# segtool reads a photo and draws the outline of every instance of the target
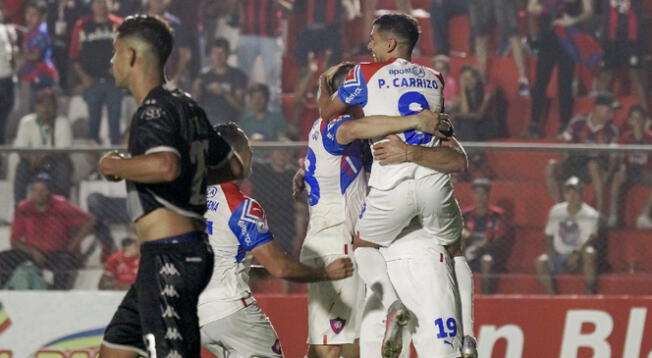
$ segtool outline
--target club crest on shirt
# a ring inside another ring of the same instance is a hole
[[[332,329],[335,334],[339,334],[343,329],[346,323],[346,320],[339,317],[330,320],[330,325]]]

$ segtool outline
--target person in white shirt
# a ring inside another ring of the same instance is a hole
[[[18,50],[17,43],[17,35],[14,26],[4,23],[4,11],[2,2],[0,0],[0,145],[5,143],[5,129],[9,116],[13,110],[14,102],[14,94],[15,56]]]
[[[281,344],[269,320],[256,303],[249,286],[249,271],[253,257],[275,277],[298,282],[308,282],[345,279],[353,274],[353,264],[350,258],[337,258],[324,267],[314,268],[294,261],[278,245],[268,226],[264,210],[257,201],[244,195],[235,182],[209,186],[207,190],[207,210],[205,215],[210,243],[214,253],[214,267],[211,279],[199,298],[198,313],[202,344],[210,351],[220,357],[282,357]],[[252,152],[245,134],[234,122],[215,126],[217,133],[229,143],[242,159],[247,177],[251,172]]]
[[[66,118],[57,114],[57,101],[55,93],[50,89],[43,89],[36,94],[35,112],[25,116],[20,120],[14,144],[16,148],[67,148],[72,146],[72,127],[70,121]],[[73,166],[67,154],[23,153],[17,166],[14,187],[14,197],[16,204],[26,197],[26,184],[29,178],[39,172],[46,172],[51,176],[53,193],[66,197],[70,197],[71,182],[73,171]]]
[[[564,193],[565,201],[554,205],[550,211],[548,221],[545,228],[545,244],[546,252],[538,257],[535,264],[539,280],[548,294],[554,295],[556,291],[553,279],[553,274],[564,273],[574,273],[581,272],[585,275],[587,294],[595,294],[596,287],[597,254],[593,245],[599,232],[600,218],[600,212],[583,202],[583,184],[578,177],[572,176],[564,184]]]

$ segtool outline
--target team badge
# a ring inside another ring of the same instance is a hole
[[[338,317],[330,320],[330,325],[335,334],[339,334],[343,329],[346,323],[346,320]]]
[[[217,186],[209,186],[207,189],[207,198],[212,198],[216,196],[218,191],[218,190]]]

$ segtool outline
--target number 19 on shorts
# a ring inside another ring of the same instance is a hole
[[[445,324],[443,318],[439,318],[434,321],[434,323],[438,330],[437,338],[441,339],[448,338],[448,337],[452,338],[456,336],[458,332],[457,323],[455,318],[450,318],[446,319]]]

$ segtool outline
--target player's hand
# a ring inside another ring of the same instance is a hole
[[[326,276],[328,280],[337,280],[346,278],[352,276],[354,271],[353,264],[350,258],[339,258],[331,263],[325,267]]]
[[[109,181],[116,182],[122,180],[122,178],[112,175],[107,173],[107,169],[106,165],[108,160],[113,160],[117,159],[120,160],[126,157],[125,156],[116,151],[112,151],[105,154],[100,158],[99,163],[99,169],[101,174]]]
[[[415,129],[421,132],[432,134],[439,138],[446,139],[453,135],[452,124],[449,118],[449,115],[445,113],[439,113],[428,110],[424,110],[417,114],[414,115],[418,123]]]
[[[292,182],[293,186],[293,190],[292,195],[295,200],[297,200],[300,193],[302,193],[305,189],[305,183],[304,179],[305,177],[305,173],[303,168],[299,168],[301,169],[298,169],[293,178]]]
[[[376,160],[380,161],[381,165],[395,164],[407,161],[408,159],[408,154],[409,146],[396,135],[390,135],[384,140],[374,144],[373,149],[373,155]]]

